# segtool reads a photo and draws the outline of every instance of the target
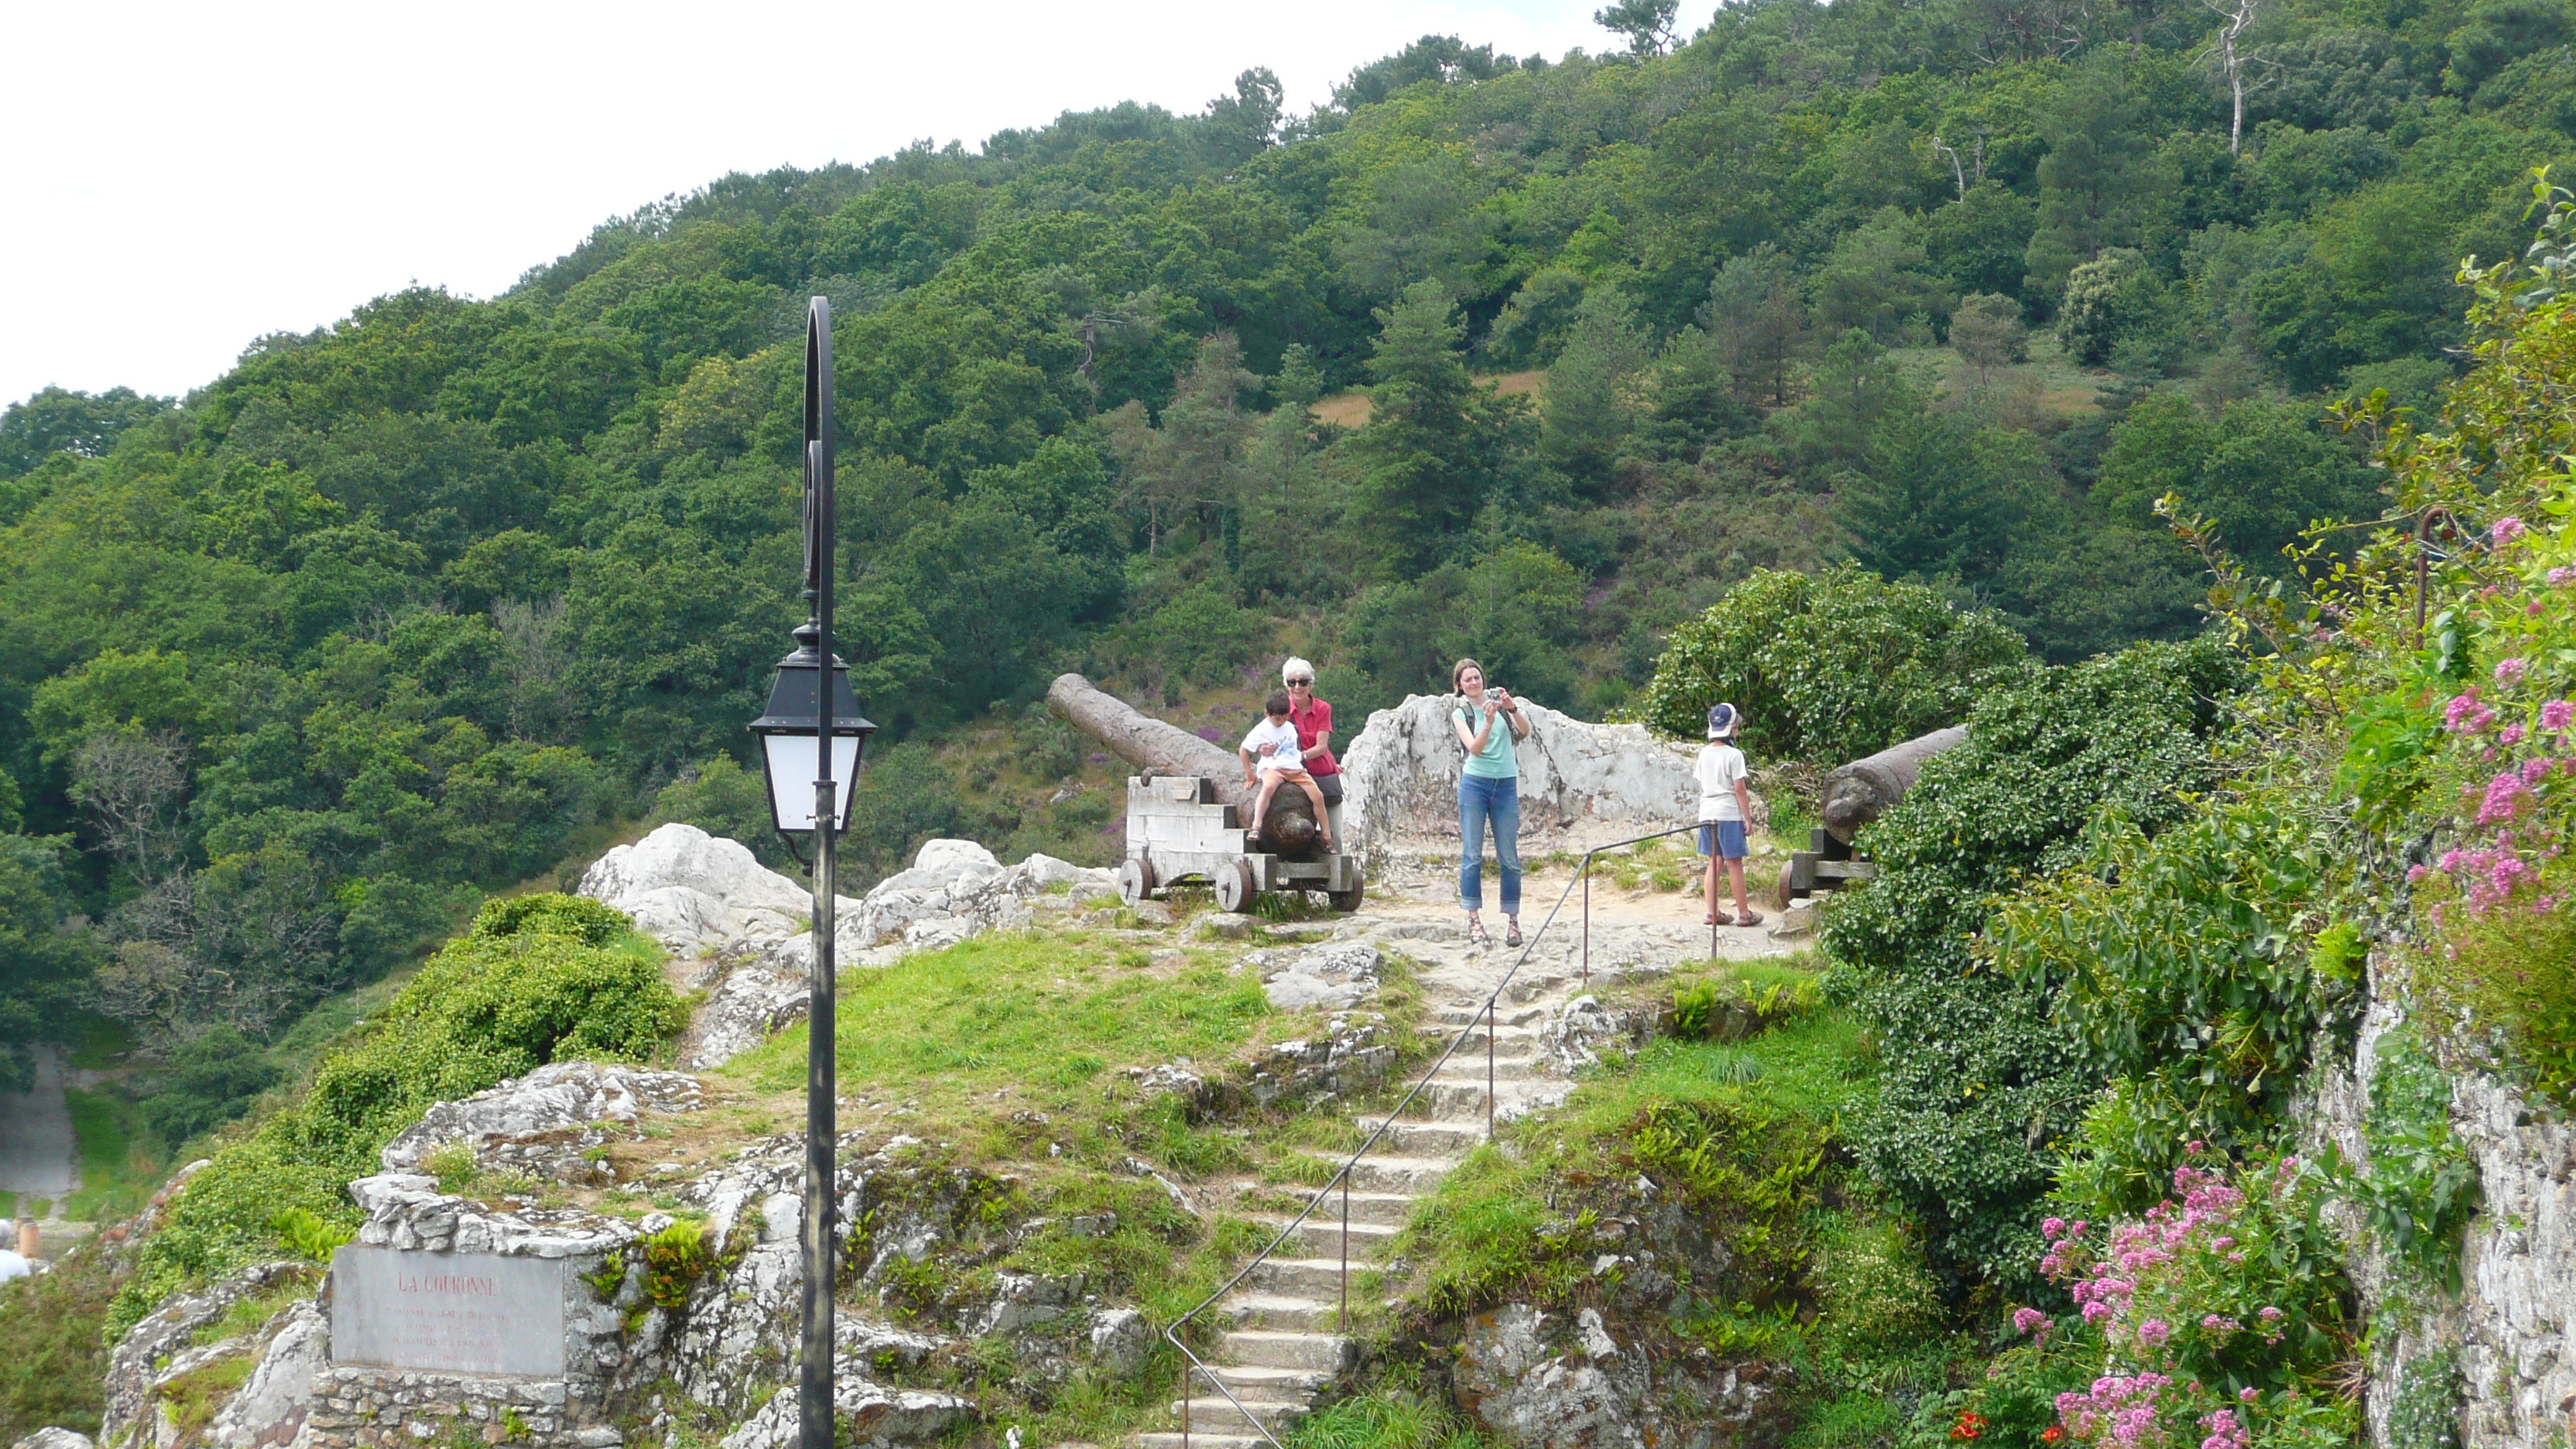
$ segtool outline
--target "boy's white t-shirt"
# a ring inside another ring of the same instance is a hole
[[[1266,717],[1245,736],[1242,748],[1254,754],[1257,768],[1264,771],[1304,770],[1297,730],[1292,720],[1269,721]],[[1260,752],[1264,742],[1277,746],[1275,753],[1265,756]]]
[[[1701,822],[1742,821],[1743,813],[1734,788],[1736,782],[1747,778],[1747,766],[1742,752],[1731,744],[1711,741],[1698,753],[1694,768],[1701,792],[1699,818]]]

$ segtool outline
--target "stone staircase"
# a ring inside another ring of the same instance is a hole
[[[1336,1188],[1273,1256],[1257,1264],[1234,1291],[1209,1310],[1227,1328],[1216,1350],[1203,1356],[1226,1392],[1220,1393],[1194,1371],[1190,1400],[1171,1404],[1176,1419],[1186,1414],[1191,1449],[1265,1449],[1269,1442],[1249,1419],[1276,1436],[1306,1412],[1319,1391],[1353,1364],[1357,1344],[1340,1331],[1344,1288],[1342,1196]],[[1467,1027],[1466,1039],[1398,1118],[1361,1116],[1363,1130],[1388,1127],[1350,1173],[1348,1255],[1352,1277],[1384,1260],[1414,1208],[1487,1134],[1487,1033],[1482,1021],[1482,997],[1511,958],[1499,953],[1426,972],[1425,985],[1460,997],[1434,1011],[1426,1031],[1442,1042]],[[1493,1076],[1499,1116],[1507,1119],[1540,1087],[1538,1023],[1548,1012],[1546,1003],[1499,1006],[1493,1030]],[[1134,1449],[1182,1449],[1184,1435],[1176,1430],[1134,1435]],[[1268,1220],[1276,1231],[1290,1220],[1280,1214]],[[1341,1155],[1316,1152],[1338,1167]]]

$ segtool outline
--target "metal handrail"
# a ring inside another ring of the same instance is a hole
[[[1275,1256],[1278,1250],[1339,1187],[1342,1199],[1341,1299],[1338,1328],[1348,1332],[1349,1177],[1353,1169],[1448,1062],[1482,1019],[1488,1042],[1488,1143],[1492,1140],[1495,1124],[1494,1028],[1497,1002],[1540,942],[1579,881],[1584,887],[1584,977],[1588,984],[1589,868],[1598,854],[1700,829],[1695,823],[1600,845],[1585,851],[1575,873],[1505,974],[1492,987],[1477,1018],[1471,1018],[1440,1055],[1341,1165],[1305,1208],[1228,1281],[1174,1320],[1162,1335],[1183,1357],[1180,1394],[1184,1446],[1190,1438],[1190,1372],[1195,1368],[1274,1449],[1285,1449],[1273,1434],[1180,1339],[1182,1329],[1231,1292],[1257,1267]],[[1712,954],[1716,946],[1712,925]]]

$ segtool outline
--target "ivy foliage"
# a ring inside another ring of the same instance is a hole
[[[1928,762],[1914,789],[1859,839],[1880,870],[1871,886],[1836,898],[1827,910],[1823,944],[1838,965],[1831,985],[1871,1025],[1886,1063],[1880,1096],[1852,1126],[1861,1163],[1924,1219],[1935,1264],[1958,1288],[1971,1279],[2018,1281],[2030,1272],[2036,1205],[2053,1184],[2050,1147],[2073,1131],[2100,1077],[2086,1070],[2084,1046],[2052,1019],[2053,981],[1994,969],[1977,944],[2001,895],[2082,862],[2095,813],[2107,809],[2139,831],[2158,831],[2188,814],[2185,793],[2207,788],[2220,770],[2212,746],[2228,719],[2226,700],[2247,681],[2236,653],[2216,640],[2146,645],[2065,668],[2028,670],[1983,693],[1969,713],[1969,741]]]
[[[1964,719],[1978,697],[2032,670],[2022,639],[1999,614],[1988,610],[1959,611],[1923,584],[1888,582],[1864,570],[1840,567],[1813,575],[1764,570],[1732,588],[1719,603],[1674,630],[1638,709],[1638,717],[1662,732],[1694,739],[1703,733],[1709,706],[1731,701],[1745,712],[1750,742],[1772,757],[1835,765]]]
[[[2247,788],[2152,836],[2116,812],[2095,820],[2082,864],[2031,886],[2004,903],[1990,924],[1984,952],[2000,971],[2052,990],[2054,1020],[2089,1078],[2111,1084],[2087,1116],[2082,1146],[2069,1157],[2067,1188],[2089,1213],[2142,1212],[2157,1200],[2194,1140],[2239,1152],[2271,1140],[2307,1067],[2321,1026],[2349,1025],[2361,998],[2357,940],[2350,925],[2316,927],[2338,836],[2331,823],[2291,809],[2283,789]]]
[[[109,1310],[107,1332],[111,1342],[168,1296],[254,1261],[296,1252],[358,1221],[345,1184],[377,1171],[379,1149],[434,1101],[459,1098],[546,1063],[577,1058],[642,1059],[683,1024],[684,1010],[660,974],[660,949],[633,933],[627,917],[592,900],[541,893],[490,903],[467,932],[444,948],[370,1025],[322,1062],[297,1105],[220,1149],[177,1193],[161,1226],[138,1248],[135,1267]]]

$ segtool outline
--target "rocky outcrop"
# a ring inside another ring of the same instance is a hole
[[[1777,1416],[1763,1413],[1775,1391],[1753,1366],[1691,1362],[1656,1364],[1634,1346],[1622,1347],[1597,1309],[1587,1307],[1570,1316],[1515,1303],[1467,1320],[1451,1376],[1458,1403],[1502,1439],[1523,1449],[1647,1449],[1647,1445],[1702,1449],[1763,1443]]]
[[[973,1402],[953,1395],[923,1390],[890,1389],[867,1378],[863,1361],[835,1365],[834,1417],[860,1449],[872,1446],[928,1442],[973,1416]],[[802,1416],[798,1396],[792,1383],[771,1398],[757,1414],[721,1441],[720,1449],[785,1449],[798,1442]]]
[[[1269,949],[1245,952],[1243,964],[1260,971],[1267,999],[1274,1008],[1285,1011],[1319,1008],[1328,1011],[1346,1011],[1377,993],[1382,957],[1376,947],[1360,942],[1342,942],[1301,950]]]
[[[684,1056],[693,1068],[715,1065],[793,1017],[785,982],[811,969],[811,892],[806,886],[760,866],[747,848],[685,824],[669,824],[633,845],[613,848],[585,872],[578,892],[630,914],[638,928],[684,959],[713,958],[696,983],[716,988],[710,1011],[718,1022],[700,1033]],[[923,844],[910,867],[876,884],[863,899],[836,898],[836,958],[848,965],[882,964],[908,949],[935,949],[992,929],[1025,928],[1051,900],[1070,908],[1089,898],[1115,895],[1115,874],[1037,854],[1008,867],[974,841],[936,838]]]
[[[813,899],[810,889],[761,865],[747,847],[683,823],[663,824],[634,845],[613,847],[585,872],[577,892],[623,911],[634,919],[638,929],[684,959],[729,946],[784,939],[810,927]]]
[[[16,1441],[10,1449],[95,1449],[94,1443],[88,1436],[60,1427],[46,1427]]]
[[[267,1327],[268,1340],[249,1379],[219,1411],[206,1433],[206,1442],[227,1449],[268,1449],[293,1443],[307,1422],[312,1407],[314,1377],[330,1366],[330,1337],[327,1317],[314,1302],[300,1300]]]
[[[106,1380],[100,1440],[117,1445],[150,1421],[156,1390],[208,1363],[254,1350],[248,1336],[232,1336],[204,1346],[194,1342],[200,1331],[216,1323],[237,1303],[288,1283],[313,1280],[317,1275],[311,1264],[283,1261],[247,1268],[198,1292],[175,1295],[127,1331],[112,1350]]]
[[[2378,1330],[2387,1350],[2373,1358],[2366,1402],[2373,1444],[2380,1449],[2407,1449],[2392,1432],[2391,1411],[2411,1393],[2447,1408],[2454,1396],[2437,1383],[2456,1362],[2461,1449],[2547,1449],[2576,1437],[2576,1125],[2464,1056],[2450,1066],[2450,1127],[2477,1165],[2482,1201],[2463,1238],[2459,1293],[2428,1292],[2368,1244],[2356,1214],[2343,1210],[2348,1237],[2361,1247],[2350,1265],[2369,1314],[2388,1316]],[[2406,1009],[2385,959],[2375,953],[2370,966],[2374,996],[2349,1059],[2322,1073],[2309,1121],[2311,1151],[2333,1144],[2351,1163],[2368,1163],[2370,1091],[2386,1036],[2405,1021]]]
[[[1696,819],[1698,792],[1692,768],[1695,747],[1656,740],[1642,725],[1596,725],[1523,701],[1532,736],[1516,745],[1524,833],[1575,832],[1609,834],[1611,826],[1666,827]],[[1396,708],[1375,712],[1344,755],[1346,848],[1366,857],[1404,836],[1456,836],[1456,789],[1464,756],[1449,719],[1455,696],[1411,696]]]
[[[645,1070],[618,1064],[570,1062],[551,1064],[459,1101],[437,1103],[382,1150],[379,1158],[386,1173],[419,1173],[426,1158],[445,1144],[461,1144],[472,1149],[480,1167],[576,1183],[593,1181],[595,1164],[586,1155],[605,1143],[607,1124],[634,1124],[647,1113],[672,1114],[698,1110],[704,1103],[703,1089],[695,1078],[681,1073]]]

